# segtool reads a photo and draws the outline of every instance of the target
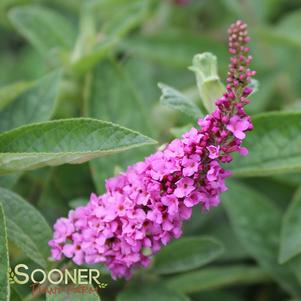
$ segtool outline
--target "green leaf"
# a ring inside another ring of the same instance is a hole
[[[5,187],[9,189],[10,189],[17,183],[20,178],[22,174],[23,173],[14,173],[4,176],[0,176],[0,185],[1,187]]]
[[[43,55],[49,54],[49,50],[54,50],[71,49],[74,43],[76,33],[73,27],[66,18],[54,11],[44,7],[32,6],[22,6],[11,9],[9,12],[9,17],[14,27]]]
[[[109,55],[116,46],[117,45],[119,40],[113,37],[105,37],[101,42],[94,46],[92,50],[88,53],[82,56],[73,62],[71,67],[73,71],[79,74],[83,74],[86,72],[95,65]]]
[[[117,297],[117,301],[142,301],[140,300],[149,301],[189,301],[189,298],[181,294],[167,288],[159,284],[154,285],[148,284],[144,284],[140,286],[135,286],[127,288],[120,293]]]
[[[121,6],[121,9],[117,11],[114,9],[115,14],[111,14],[107,21],[103,25],[102,32],[110,36],[120,38],[124,37],[129,31],[136,27],[146,19],[147,15],[149,6],[149,2],[150,1],[146,0],[135,1],[127,2],[126,5]]]
[[[296,10],[293,12],[284,17],[278,25],[277,24],[276,31],[277,33],[282,34],[285,39],[297,44],[297,45],[301,46],[301,39],[299,29],[301,25],[301,10],[299,9],[300,10]]]
[[[186,271],[194,269],[200,267],[209,263],[213,261],[220,256],[223,252],[223,247],[221,243],[214,239],[210,237],[188,237],[173,241],[171,244],[170,244],[165,247],[155,256],[154,267],[153,267],[155,271],[161,274],[169,274],[173,273]]]
[[[10,301],[22,301],[22,298],[19,293],[16,289],[15,286],[10,286],[11,292]]]
[[[161,104],[169,107],[188,115],[196,119],[201,117],[204,116],[204,115],[196,104],[191,101],[184,95],[180,92],[173,88],[167,85],[160,83],[158,85],[162,92],[160,99]]]
[[[25,124],[49,120],[54,111],[57,97],[59,92],[59,88],[61,77],[61,71],[54,71],[44,77],[29,89],[26,90],[2,110],[0,112],[0,131],[5,131]]]
[[[263,39],[267,42],[271,43],[276,45],[273,46],[285,46],[296,47],[296,49],[301,48],[301,38],[298,30],[301,24],[301,9],[298,9],[289,14],[286,14],[274,27],[268,26],[261,26],[257,27],[255,32],[258,38]]]
[[[248,156],[244,157],[236,155],[230,166],[234,174],[238,176],[264,176],[285,173],[296,172],[301,170],[301,138],[300,134],[301,128],[301,113],[273,112],[275,113],[268,113],[256,116],[253,118],[254,130],[249,133],[245,143],[244,144],[249,150]]]
[[[257,267],[247,266],[239,266],[217,267],[212,267],[179,275],[168,278],[166,282],[167,286],[171,289],[179,292],[186,293],[192,293],[209,290],[215,290],[222,287],[234,286],[242,284],[251,284],[264,282],[269,279],[266,273]]]
[[[0,201],[3,207],[7,221],[8,239],[14,243],[17,246],[31,259],[42,267],[46,267],[47,259],[50,255],[48,246],[48,242],[51,237],[51,229],[41,214],[31,205],[18,195],[10,191],[0,187]]]
[[[203,225],[199,227],[198,231],[201,231],[207,235],[214,237],[222,243],[224,247],[224,251],[222,255],[218,260],[219,262],[228,261],[236,261],[245,259],[250,257],[244,249],[241,244],[228,221],[224,216],[220,214],[221,215],[215,217],[208,221],[208,224]],[[217,219],[219,222],[218,224],[216,223]]]
[[[239,182],[230,182],[229,189],[223,196],[225,209],[229,217],[234,230],[246,251],[261,265],[261,267],[285,289],[292,294],[301,295],[301,288],[293,272],[286,266],[278,265],[279,236],[281,224],[281,212],[269,199]]]
[[[100,301],[100,298],[96,292],[94,287],[90,285],[81,285],[74,287],[74,285],[71,289],[69,294],[68,290],[68,286],[60,288],[65,290],[63,290],[59,291],[60,287],[56,286],[51,286],[47,289],[46,300],[49,301]],[[75,291],[75,289],[77,290],[79,291]],[[73,289],[74,291],[71,290]]]
[[[100,156],[106,155],[130,149],[131,148],[155,143],[155,141],[139,133],[108,122],[86,118],[77,118],[73,119],[58,120],[42,123],[38,123],[22,127],[0,134],[0,174],[3,174],[19,170],[29,170],[45,166],[53,166],[68,163],[72,164],[84,162]]]
[[[219,300],[226,301],[243,301],[243,297],[238,294],[237,293],[236,291],[232,292],[230,290],[230,292],[222,290],[216,290],[210,291],[211,290],[203,292],[202,292],[194,294],[194,301],[221,301]]]
[[[220,58],[221,62],[226,62],[227,58],[222,50],[221,52],[220,42],[215,41],[210,37],[203,35],[196,35],[186,31],[174,31],[159,32],[159,34],[139,35],[135,35],[123,40],[119,45],[122,49],[141,57],[150,59],[161,63],[174,66],[185,67],[189,66],[191,63],[191,59],[196,53],[208,51],[216,54]]]
[[[0,88],[0,110],[10,103],[18,96],[23,92],[29,88],[32,84],[27,82],[22,82],[20,81]]]
[[[253,17],[255,22],[261,25],[265,22],[270,21],[268,20],[281,10],[281,0],[268,0],[264,1],[258,0],[254,0],[247,3],[247,4],[238,0],[223,0],[223,3],[227,6],[230,11],[236,15],[241,16],[241,18],[247,21],[252,19]]]
[[[279,259],[280,263],[284,263],[293,257],[301,253],[301,236],[300,238],[301,220],[300,218],[301,214],[301,189],[299,189],[286,211],[283,218],[281,233],[281,238]]]
[[[125,35],[127,34],[145,20],[149,9],[149,0],[140,0],[138,1],[132,1],[132,3],[127,2],[126,5],[121,5],[118,10],[114,9],[105,21],[101,29],[102,39],[93,39],[95,45],[91,45],[90,50],[79,57],[75,56],[75,61],[73,58],[72,69],[79,73],[84,73],[111,53]],[[92,3],[90,10],[98,11]],[[100,2],[100,6],[104,3]],[[90,9],[88,5],[86,9]],[[91,39],[87,42],[91,43]],[[102,13],[101,8],[99,13]]]
[[[140,95],[129,75],[129,69],[130,65],[120,65],[113,61],[104,61],[94,69],[89,82],[87,84],[88,96],[86,100],[86,114],[91,117],[98,118],[105,120],[110,120],[124,126],[128,126],[136,130],[142,131],[150,135],[154,135],[149,120],[149,113],[146,108],[151,109],[151,103],[147,103],[147,99]],[[104,191],[104,185],[105,179],[109,176],[113,176],[115,169],[123,169],[132,164],[138,160],[142,160],[153,148],[148,147],[135,150],[122,154],[111,156],[109,160],[102,158],[90,162],[91,166],[92,174],[96,187],[100,193]],[[114,82],[119,83],[112,90],[106,88]],[[136,76],[142,76],[140,71]]]
[[[9,301],[10,299],[10,291],[8,279],[9,265],[8,245],[7,238],[7,234],[6,221],[3,208],[0,202],[0,257],[1,261],[0,278],[0,300],[3,301]]]

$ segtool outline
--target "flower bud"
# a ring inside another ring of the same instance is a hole
[[[189,69],[196,73],[196,79],[199,92],[201,98],[205,107],[209,113],[214,111],[215,107],[215,101],[221,97],[225,91],[225,87],[220,80],[217,70],[217,60],[216,56],[208,52],[203,53],[195,55],[193,59],[193,65]]]

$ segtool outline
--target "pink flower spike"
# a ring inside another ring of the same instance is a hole
[[[168,213],[172,215],[174,215],[178,213],[178,209],[179,205],[178,199],[174,196],[172,195],[168,195],[163,197],[162,198],[162,204],[168,207]]]
[[[189,196],[184,199],[184,202],[185,206],[190,207],[192,207],[200,203],[202,198],[202,194],[199,192],[196,191],[192,192]]]
[[[244,131],[248,129],[250,124],[250,123],[247,118],[245,118],[241,119],[239,116],[235,115],[230,119],[230,123],[227,125],[227,129],[231,132],[232,132],[235,137],[242,140],[243,139],[244,139],[246,135],[245,135]]]
[[[219,157],[220,147],[221,146],[217,146],[217,147],[213,145],[211,145],[207,147],[207,149],[209,152],[209,158],[211,159],[215,159]]]
[[[174,192],[175,196],[179,198],[182,198],[187,196],[195,189],[194,185],[194,181],[191,179],[187,177],[185,177],[181,179],[176,183],[177,187]]]
[[[240,147],[239,152],[242,156],[247,156],[248,154],[248,149],[245,147]]]
[[[198,171],[200,158],[198,155],[193,155],[189,157],[190,158],[184,157],[182,161],[183,171],[183,175],[186,176],[191,176]]]
[[[238,152],[243,155],[247,155],[247,149],[241,146],[242,140],[246,136],[245,132],[253,129],[251,121],[244,108],[249,102],[246,98],[251,91],[249,84],[255,72],[249,68],[252,58],[249,54],[249,49],[246,44],[249,39],[246,25],[241,21],[237,21],[229,28],[229,49],[232,56],[227,75],[227,85],[224,94],[215,103],[217,109],[198,121],[199,128],[192,128],[179,139],[175,139],[163,148],[145,159],[131,166],[125,171],[110,179],[106,180],[106,192],[102,195],[91,194],[90,200],[86,205],[70,211],[67,218],[59,218],[55,224],[53,238],[49,243],[53,260],[60,260],[64,257],[69,258],[76,264],[104,264],[110,271],[114,279],[121,277],[129,279],[134,269],[138,267],[148,267],[151,263],[151,257],[157,253],[163,246],[182,235],[183,222],[191,217],[193,206],[201,205],[202,211],[207,211],[220,203],[220,195],[227,190],[225,180],[231,173],[221,167],[221,163],[229,163],[232,159],[232,152]]]

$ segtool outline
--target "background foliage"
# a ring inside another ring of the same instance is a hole
[[[226,46],[226,27],[239,17],[249,24],[254,60],[253,69],[257,70],[258,89],[248,110],[253,115],[255,129],[249,136],[246,143],[250,152],[248,157],[236,158],[231,167],[235,177],[228,182],[230,189],[224,194],[223,205],[202,216],[197,208],[190,221],[185,224],[185,236],[159,252],[151,269],[138,271],[131,281],[113,281],[102,267],[103,279],[109,285],[100,295],[86,296],[84,300],[104,300],[133,301],[137,300],[178,301],[184,300],[205,301],[256,301],[301,300],[301,134],[301,33],[301,2],[297,0],[192,0],[185,7],[166,0],[1,0],[0,8],[0,176],[0,300],[45,300],[45,295],[32,296],[29,286],[14,285],[8,286],[6,274],[10,266],[26,262],[31,268],[40,267],[48,269],[56,265],[48,261],[49,251],[46,243],[51,236],[51,226],[55,219],[66,214],[71,208],[87,202],[91,191],[103,192],[105,179],[155,150],[154,139],[162,144],[179,135],[201,115],[204,109],[195,84],[194,74],[187,69],[194,54],[207,51],[214,53],[218,58],[219,74],[225,79],[228,57]],[[66,296],[48,297],[49,300],[66,300]],[[165,96],[159,101],[160,93],[158,81]],[[63,163],[82,163],[73,165]]]

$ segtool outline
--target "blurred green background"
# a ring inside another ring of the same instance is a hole
[[[166,143],[194,123],[193,119],[160,104],[160,91],[156,83],[162,82],[176,88],[200,105],[194,74],[188,70],[194,54],[210,51],[217,56],[220,78],[225,79],[229,56],[226,43],[228,26],[237,19],[247,21],[251,38],[251,52],[254,57],[252,68],[257,71],[258,91],[253,97],[247,112],[254,114],[270,111],[301,111],[301,0],[191,0],[184,4],[180,1],[152,0],[1,0],[0,5],[0,106],[4,107],[23,93],[41,77],[54,70],[62,70],[57,101],[51,119],[85,116],[111,121],[136,130],[158,140],[160,144]],[[293,300],[296,291],[301,291],[300,268],[296,273],[300,280],[292,290],[290,278],[283,280],[282,271],[266,269],[270,254],[263,250],[263,257],[241,242],[240,235],[233,231],[224,210],[221,206],[206,215],[200,215],[198,209],[185,227],[185,236],[212,235],[224,244],[225,251],[222,256],[208,266],[199,270],[201,274],[173,275],[160,278],[147,271],[141,271],[130,284],[120,280],[115,282],[104,272],[108,286],[101,294],[102,300],[115,300],[120,292],[136,281],[169,283],[170,288],[187,294],[192,301],[264,301]],[[105,179],[154,151],[155,147],[144,147],[79,165],[69,165],[42,168],[37,170],[0,177],[0,186],[11,189],[21,195],[38,209],[51,225],[58,217],[66,215],[70,209],[86,202],[91,192],[103,193]],[[259,207],[259,213],[254,208],[254,225],[260,220],[261,209],[269,211],[276,224],[300,185],[301,175],[293,175],[245,178],[239,182],[247,185],[232,191],[233,198],[247,194]],[[10,243],[11,265],[24,261],[35,266],[18,247]],[[119,296],[117,300],[152,300],[153,291],[149,289],[136,296],[133,292]],[[30,288],[15,286],[12,300],[30,300]],[[257,245],[269,235],[264,225],[259,227],[258,237],[250,242]],[[261,198],[268,198],[275,208],[275,214],[267,207],[261,207]],[[12,115],[7,124],[0,120],[1,131],[12,128],[15,121]],[[168,297],[156,297],[158,301],[185,300],[178,296]],[[38,296],[36,300],[43,300],[44,296]],[[48,91],[47,84],[42,94]]]

